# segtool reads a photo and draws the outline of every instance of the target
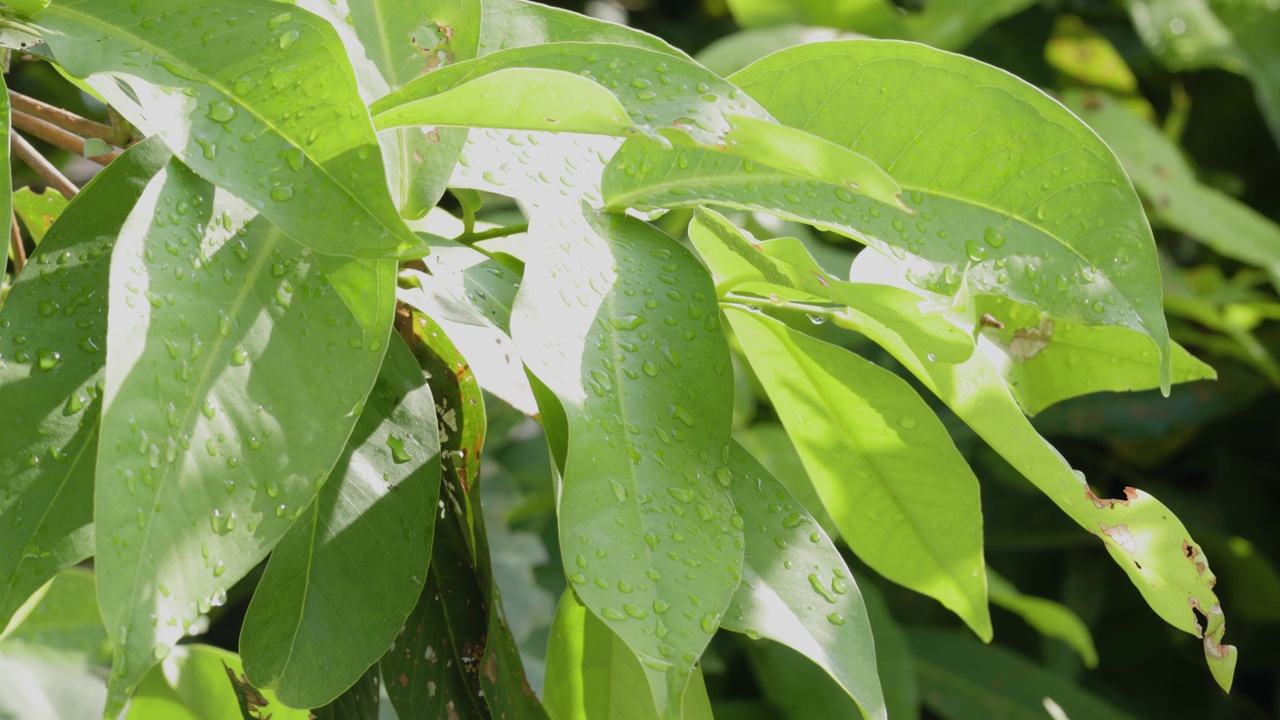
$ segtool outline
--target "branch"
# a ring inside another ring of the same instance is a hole
[[[16,214],[11,213],[11,236],[10,241],[12,249],[11,254],[13,265],[13,275],[15,279],[25,266],[27,258],[24,246],[22,242],[21,231],[17,219]]]
[[[78,188],[55,167],[26,140],[16,132],[10,132],[12,150],[22,161],[30,167],[51,187],[57,190],[68,200],[73,199],[78,192]]]
[[[117,144],[117,134],[113,128],[87,119],[63,109],[10,90],[9,94],[13,109],[46,121],[52,124],[81,136],[97,138],[113,144]]]
[[[83,156],[85,148],[85,139],[54,124],[15,109],[12,114],[12,120],[13,126],[55,146]],[[101,165],[106,165],[119,156],[120,152],[114,150],[106,154],[89,158]]]
[[[476,233],[477,232],[465,232],[453,239],[456,242],[470,246],[478,242],[485,240],[509,236],[527,232],[529,227],[528,223],[523,223],[493,229]]]

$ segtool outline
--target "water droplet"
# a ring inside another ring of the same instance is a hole
[[[267,24],[267,29],[271,31],[276,30],[283,25],[293,19],[292,13],[282,13],[269,20]]]
[[[292,199],[294,194],[292,187],[284,185],[280,185],[272,189],[269,194],[272,200],[278,202],[286,202]]]
[[[391,449],[393,461],[397,464],[402,464],[408,462],[412,459],[408,452],[404,449],[404,441],[400,438],[393,435],[386,439],[386,445]]]
[[[233,366],[242,366],[247,363],[249,356],[247,351],[242,348],[236,348],[231,355],[230,361]]]
[[[987,244],[994,248],[998,248],[1004,245],[1006,241],[1006,239],[1004,235],[992,228],[988,228],[985,232],[984,239]]]
[[[918,422],[914,417],[908,416],[904,416],[898,419],[898,425],[903,428],[908,430],[918,428]]]
[[[845,624],[845,619],[841,614],[833,612],[826,617],[831,624],[839,626]]]
[[[60,363],[62,358],[59,352],[51,350],[37,350],[37,366],[40,371],[47,372],[53,370]]]
[[[721,486],[728,488],[732,486],[732,474],[726,467],[718,467],[714,472],[716,479]]]

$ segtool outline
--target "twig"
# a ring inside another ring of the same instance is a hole
[[[55,146],[83,156],[85,148],[85,139],[49,122],[15,109],[12,113],[12,123],[14,127],[29,133]],[[120,155],[119,151],[114,150],[102,155],[88,158],[101,165],[107,165]]]
[[[68,200],[73,199],[78,192],[78,188],[55,167],[26,140],[17,133],[10,133],[12,150],[21,160],[39,174],[46,184],[59,192]]]
[[[13,109],[46,121],[83,137],[94,137],[115,144],[117,140],[117,135],[113,128],[87,119],[63,109],[10,90],[9,94]]]
[[[21,232],[16,215],[11,212],[11,239],[10,239],[12,250],[11,255],[13,266],[13,276],[15,277],[20,274],[25,266],[27,258],[24,246],[22,242]]]
[[[479,232],[465,232],[454,239],[455,242],[471,246],[478,242],[485,240],[509,236],[527,232],[529,227],[527,223],[495,228],[490,230]]]

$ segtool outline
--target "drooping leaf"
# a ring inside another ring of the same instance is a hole
[[[1161,291],[1154,243],[1139,201],[1115,156],[1085,125],[1047,96],[1019,79],[977,61],[916,45],[875,40],[807,44],[778,52],[734,75],[730,80],[761,102],[777,119],[863,154],[885,169],[910,195],[909,212],[862,200],[846,189],[747,164],[737,158],[691,148],[667,149],[630,139],[613,159],[603,182],[608,207],[677,207],[704,202],[766,212],[836,231],[899,258],[916,284],[950,296],[965,286],[970,293],[999,295],[1036,307],[1051,316],[1090,325],[1121,325],[1146,334],[1161,355],[1162,387],[1170,382],[1167,327],[1160,306]]]
[[[860,707],[865,718],[886,718],[886,710],[877,670],[871,629],[858,587],[840,553],[804,507],[743,448],[735,443],[730,452],[734,502],[742,518],[745,547],[742,581],[726,613],[721,627],[755,637],[765,637],[793,648],[827,672]]]
[[[1086,667],[1093,668],[1098,665],[1098,655],[1088,628],[1076,614],[1062,604],[1043,598],[1022,594],[1013,584],[993,571],[988,571],[990,602],[1018,615],[1042,635],[1061,640],[1079,654]]]
[[[819,494],[845,540],[864,562],[889,579],[934,598],[961,617],[981,638],[991,638],[981,534],[982,519],[977,481],[936,416],[904,381],[855,354],[800,333],[775,320],[731,306],[725,311],[736,336],[792,439]]]
[[[1061,677],[1038,667],[1032,662],[998,646],[982,646],[971,639],[952,632],[912,627],[908,632],[912,647],[925,705],[946,720],[987,720],[995,715],[1013,720],[1042,720],[1047,717],[1087,718],[1091,720],[1127,720],[1130,716]],[[1059,710],[1059,716],[1048,712],[1050,706]]]
[[[308,720],[309,711],[290,708],[282,704],[271,692],[243,685],[243,670],[238,655],[209,645],[179,645],[157,666],[152,668],[139,686],[126,715],[126,720],[228,720],[234,718],[284,720]],[[241,695],[247,698],[251,695],[254,702],[242,705]]]
[[[144,141],[121,156],[82,189],[15,281],[0,312],[0,405],[9,419],[7,431],[0,433],[0,512],[7,520],[0,524],[0,546],[10,550],[0,553],[0,625],[4,625],[29,596],[62,570],[92,555],[94,465],[97,452],[102,370],[106,345],[107,280],[112,251],[122,224],[149,181],[171,157],[158,141]]]
[[[310,717],[315,720],[378,720],[380,700],[378,667],[374,664],[356,682],[341,695],[325,706],[314,710]]]
[[[1031,5],[1031,0],[930,0],[913,7],[914,3],[901,3],[912,8],[905,12],[893,3],[876,0],[727,0],[736,22],[745,27],[767,27],[788,23],[797,23],[851,30],[875,37],[911,40],[946,49],[960,49],[990,25]]]
[[[27,186],[16,191],[12,197],[13,209],[28,231],[36,245],[40,244],[52,226],[68,205],[69,201],[58,192],[48,189],[40,193],[35,193]]]
[[[552,391],[567,414],[569,438],[559,510],[563,564],[578,595],[642,659],[662,717],[676,714],[691,671],[718,624],[739,581],[742,549],[728,490],[732,477],[727,465],[732,405],[728,347],[718,320],[713,287],[697,259],[671,239],[641,222],[621,217],[584,217],[580,211],[530,227],[536,254],[528,263],[513,317],[513,336],[528,368]]]
[[[149,125],[180,158],[201,176],[241,196],[294,239],[314,249],[335,254],[374,257],[420,249],[418,240],[401,221],[387,190],[381,153],[339,38],[326,22],[306,11],[268,5],[250,0],[201,0],[176,7],[166,0],[58,0],[35,19],[60,65],[79,78],[109,72],[116,80],[110,103],[137,125]],[[205,24],[192,23],[196,14],[213,19]]]
[[[379,129],[412,125],[442,125],[571,132],[620,136],[645,135],[663,147],[676,143],[709,148],[862,192],[886,203],[895,204],[899,186],[875,164],[862,155],[795,128],[779,126],[754,100],[696,63],[653,50],[602,43],[565,42],[499,51],[471,61],[454,65],[412,82],[371,106]],[[495,106],[491,98],[518,95],[521,102]]]
[[[363,99],[367,104],[401,87],[409,81],[454,62],[469,59],[477,55],[481,25],[481,0],[414,0],[410,3],[387,0],[302,0],[297,5],[328,20],[346,46]],[[403,216],[414,219],[423,217],[441,197],[467,135],[463,128],[407,128],[381,134],[380,141],[394,196]]]
[[[1220,67],[1246,76],[1253,82],[1259,105],[1276,141],[1280,144],[1280,64],[1276,61],[1275,38],[1280,35],[1280,10],[1270,3],[1253,0],[1214,0],[1207,2],[1192,0],[1124,0],[1135,28],[1149,50],[1174,71],[1208,67]]]
[[[420,595],[430,559],[432,533],[439,490],[440,448],[435,426],[421,419],[434,417],[436,406],[420,368],[402,341],[393,338],[380,373],[344,453],[317,497],[276,546],[242,625],[240,647],[249,679],[259,687],[272,688],[289,706],[318,708],[331,702],[358,679],[390,646]]]
[[[547,656],[547,682],[544,701],[551,720],[657,720],[661,717],[646,687],[645,671],[640,662],[619,636],[578,601],[570,589],[561,598],[552,627]],[[695,668],[681,703],[682,720],[712,720],[712,712],[700,669]]]
[[[99,602],[116,651],[110,710],[116,712],[150,665],[162,658],[198,616],[224,601],[227,588],[261,560],[312,501],[338,459],[380,367],[391,326],[395,263],[325,256],[307,250],[232,197],[213,188],[173,161],[148,189],[126,222],[112,257],[103,418],[96,473],[95,548]]]
[[[1099,133],[1117,153],[1138,190],[1148,201],[1153,221],[1191,235],[1225,256],[1251,263],[1274,273],[1280,273],[1280,225],[1246,205],[1217,190],[1200,183],[1179,148],[1158,128],[1124,108],[1113,98],[1099,92],[1071,91],[1063,94],[1063,102]]]

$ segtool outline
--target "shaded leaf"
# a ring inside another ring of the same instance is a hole
[[[159,141],[145,141],[126,152],[80,191],[15,281],[0,312],[0,407],[6,408],[9,429],[0,434],[0,512],[7,520],[0,524],[0,547],[10,549],[0,555],[0,624],[6,624],[14,611],[33,593],[62,570],[92,555],[93,490],[106,342],[107,280],[112,250],[125,218],[151,179],[171,157]],[[76,290],[71,294],[61,288],[62,283]],[[57,284],[43,280],[57,277]]]
[[[652,697],[645,689],[645,669],[626,644],[589,610],[578,602],[572,591],[567,591],[561,598],[552,627],[547,658],[546,707],[551,720],[657,720],[660,716]],[[712,712],[700,669],[695,668],[681,702],[681,717],[685,720],[712,720]]]
[[[653,50],[682,58],[688,57],[685,53],[654,36],[636,29],[600,20],[575,12],[524,0],[484,0],[480,42],[480,54],[485,55],[509,48],[524,47],[556,42],[589,42],[610,43]]]
[[[1039,308],[1050,316],[1092,325],[1120,325],[1147,335],[1161,354],[1162,386],[1169,386],[1168,335],[1160,304],[1160,281],[1153,240],[1139,201],[1114,155],[1083,123],[1038,90],[1008,74],[972,60],[915,45],[878,41],[844,41],[804,45],[780,51],[735,74],[731,81],[762,102],[778,120],[862,153],[885,169],[909,192],[911,213],[855,197],[849,190],[749,165],[734,158],[689,148],[667,150],[631,139],[612,160],[603,184],[607,206],[674,207],[707,202],[766,212],[839,232],[899,259],[914,284],[950,296],[961,291],[1006,297]]]
[[[329,704],[312,712],[311,717],[315,720],[378,720],[380,699],[378,666],[371,667],[361,676],[357,682]]]
[[[767,470],[737,443],[730,451],[734,502],[742,518],[745,547],[743,577],[721,624],[726,629],[772,640],[795,649],[832,676],[869,718],[886,718],[886,710],[877,670],[871,629],[858,587],[838,550],[805,509]]]
[[[95,539],[99,603],[117,654],[110,709],[116,712],[150,665],[162,658],[198,617],[226,599],[226,589],[259,562],[310,504],[339,457],[381,365],[392,316],[394,262],[336,258],[309,252],[225,193],[217,192],[174,161],[159,175],[128,218],[112,257],[103,422],[97,464]]]
[[[875,650],[877,667],[885,697],[885,703],[889,717],[895,720],[917,720],[920,716],[920,695],[911,648],[903,627],[893,617],[881,592],[873,583],[864,583],[860,587],[875,640]]]
[[[771,642],[754,643],[747,648],[747,655],[764,696],[772,706],[777,708],[784,720],[807,720],[811,718],[847,718],[851,720],[865,716],[859,707],[837,683],[821,669],[787,646]]]
[[[791,330],[780,322],[731,306],[725,310],[729,322],[803,460],[814,485],[845,540],[864,562],[889,579],[934,598],[961,617],[981,638],[991,638],[981,537],[982,519],[977,481],[936,416],[903,380],[848,351]]]
[[[386,652],[419,597],[427,573],[439,487],[440,449],[436,428],[420,421],[434,416],[436,407],[429,388],[412,354],[398,338],[390,345],[381,371],[343,455],[317,497],[276,546],[242,625],[240,648],[249,678],[259,687],[271,688],[292,707],[317,707],[331,703]]]
[[[53,224],[61,215],[69,203],[60,193],[47,188],[42,193],[35,193],[28,187],[23,187],[13,194],[13,208],[37,246],[41,243]]]
[[[639,221],[616,216],[584,217],[581,210],[530,227],[535,253],[528,263],[513,317],[513,336],[526,364],[564,406],[570,438],[559,509],[562,559],[577,594],[642,659],[662,717],[676,713],[689,675],[719,622],[739,581],[742,549],[728,490],[732,478],[726,465],[733,402],[728,347],[720,327],[711,282],[695,258],[673,240]]]
[[[418,239],[401,222],[387,190],[380,150],[339,38],[326,22],[300,9],[275,8],[250,0],[201,0],[175,8],[166,0],[59,0],[37,16],[37,23],[60,65],[77,78],[110,72],[117,84],[108,99],[114,107],[139,126],[149,126],[199,175],[241,196],[297,241],[324,252],[375,257],[419,249]],[[192,24],[192,13],[223,17],[206,25]]]
[[[1043,636],[1061,640],[1079,654],[1086,667],[1093,668],[1098,665],[1098,655],[1088,628],[1076,614],[1062,604],[1042,598],[1022,594],[1007,580],[993,571],[988,571],[991,603],[1016,614]]]
[[[1055,21],[1053,33],[1045,47],[1045,59],[1052,67],[1083,84],[1106,89],[1121,94],[1137,93],[1138,82],[1121,55],[1106,37],[1089,27],[1080,18],[1061,14]],[[1123,153],[1125,148],[1117,148],[1112,142],[1111,147],[1119,153]],[[1126,170],[1132,173],[1126,164]]]

